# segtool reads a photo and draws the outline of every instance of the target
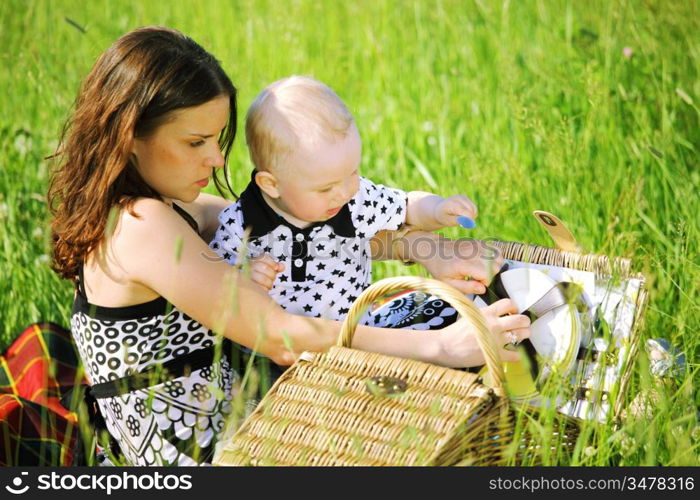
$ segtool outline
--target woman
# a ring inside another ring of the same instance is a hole
[[[212,354],[219,335],[264,354],[280,365],[290,365],[301,351],[322,351],[334,344],[341,325],[336,322],[290,315],[274,303],[261,288],[213,254],[206,244],[217,227],[216,215],[230,202],[201,192],[212,176],[221,193],[222,184],[214,174],[224,171],[236,132],[236,90],[216,60],[191,39],[169,28],[140,28],[121,37],[100,57],[82,85],[73,116],[64,130],[48,195],[53,213],[54,264],[58,274],[77,283],[71,326],[105,426],[128,464],[197,464],[209,460],[228,411],[236,372],[229,357]],[[470,325],[460,321],[434,333],[360,327],[355,337],[355,347],[452,366],[471,366],[484,363]],[[468,260],[458,254],[478,248],[471,242],[439,242],[434,235],[410,233],[392,256],[387,249],[384,256],[421,262],[435,276],[458,284],[466,294],[478,290],[488,279],[487,262],[478,255]],[[517,311],[507,299],[484,309],[485,320],[502,346],[508,343],[514,332],[521,340],[529,335],[529,319],[520,315],[501,316]],[[453,255],[430,256],[423,247],[436,242]],[[503,350],[503,359],[514,359],[515,353]]]

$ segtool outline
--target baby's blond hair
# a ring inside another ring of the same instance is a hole
[[[299,144],[302,139],[308,144],[313,144],[323,140],[329,142],[344,138],[353,124],[353,117],[343,102],[334,91],[324,84],[312,78],[303,76],[292,76],[274,82],[262,91],[250,106],[246,118],[246,139],[251,159],[256,169],[267,171],[277,171],[286,158]]]

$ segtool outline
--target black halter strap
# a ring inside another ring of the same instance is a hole
[[[184,218],[187,223],[191,226],[193,230],[199,234],[199,228],[197,223],[193,217],[187,212],[176,204],[173,202],[173,208],[180,216]]]
[[[87,300],[87,297],[85,289],[84,267],[84,263],[81,262],[78,267],[78,277],[77,288],[78,292],[81,296]]]

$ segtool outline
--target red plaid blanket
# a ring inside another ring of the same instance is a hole
[[[39,323],[30,326],[17,338],[4,355],[0,355],[0,466],[33,465],[70,465],[72,461],[72,447],[77,430],[76,416],[58,403],[63,393],[72,386],[84,382],[78,356],[69,331],[53,323]]]

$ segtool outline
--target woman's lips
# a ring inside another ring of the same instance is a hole
[[[196,184],[203,188],[207,186],[209,181],[208,177],[203,179],[198,181],[197,180]]]

